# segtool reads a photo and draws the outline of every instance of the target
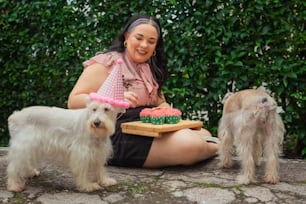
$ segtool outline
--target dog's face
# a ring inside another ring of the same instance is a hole
[[[107,104],[95,101],[92,101],[87,104],[88,118],[88,125],[91,133],[97,137],[107,137],[112,135],[115,131],[115,126],[117,115],[121,110],[112,106],[109,104]]]
[[[273,98],[263,91],[254,89],[244,90],[233,94],[226,99],[224,105],[223,114],[236,113],[240,114],[231,114],[237,117],[242,117],[246,120],[250,122],[252,120],[255,122],[254,125],[264,125],[268,121],[270,116],[276,114],[277,104]]]
[[[257,119],[257,120],[260,124],[264,124],[269,120],[269,116],[273,115],[271,114],[276,114],[276,111],[277,105],[273,98],[269,96],[264,97],[260,96],[259,95],[259,99],[254,109],[255,109],[253,113],[254,113],[254,115]]]

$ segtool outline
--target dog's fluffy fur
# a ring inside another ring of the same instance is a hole
[[[100,189],[103,186],[108,186],[116,184],[116,180],[107,176],[105,165],[112,152],[112,148],[110,140],[110,136],[114,133],[117,114],[120,110],[109,105],[93,101],[89,101],[86,108],[83,109],[71,110],[54,107],[36,106],[25,108],[20,111],[15,111],[8,119],[9,129],[11,138],[9,147],[7,172],[8,180],[7,187],[9,191],[19,192],[25,189],[26,178],[40,175],[38,169],[45,160],[54,164],[68,166],[75,180],[75,182],[79,190],[88,192]]]
[[[220,160],[219,167],[224,168],[229,168],[233,166],[232,157],[235,150],[241,160],[241,173],[238,177],[238,182],[241,184],[248,184],[256,181],[255,176],[255,165],[260,165],[260,159],[263,155],[266,161],[264,182],[274,184],[279,182],[279,162],[278,158],[285,131],[281,117],[277,112],[277,104],[274,99],[265,92],[265,91],[257,89],[247,89],[235,93],[227,97],[224,104],[222,117],[220,120],[218,130],[218,136],[221,141],[219,148],[219,152]]]

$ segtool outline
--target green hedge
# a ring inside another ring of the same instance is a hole
[[[166,50],[169,58],[169,67],[170,77],[165,88],[168,100],[185,113],[184,117],[204,120],[204,126],[216,134],[218,121],[221,116],[222,106],[221,100],[227,91],[235,91],[265,84],[285,111],[282,115],[287,130],[285,148],[286,155],[306,156],[306,113],[305,109],[306,93],[305,39],[306,4],[303,0],[295,1],[225,1],[221,0],[193,1],[160,0],[150,1],[100,1],[23,1],[8,1],[0,0],[0,33],[1,99],[0,146],[8,145],[7,118],[14,110],[33,105],[42,105],[66,107],[68,94],[82,71],[82,62],[110,45],[115,36],[132,14],[147,13],[159,17],[164,30]]]

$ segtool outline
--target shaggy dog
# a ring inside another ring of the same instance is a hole
[[[278,172],[279,168],[279,163],[278,158],[285,131],[281,117],[277,112],[277,104],[274,99],[265,92],[265,91],[257,89],[249,89],[240,91],[229,96],[225,100],[222,117],[220,120],[218,130],[218,136],[221,141],[219,148],[219,152],[220,160],[219,167],[224,168],[229,168],[233,166],[232,155],[235,151],[234,147],[236,147],[236,152],[240,158],[242,171],[238,178],[238,182],[241,184],[248,184],[256,181],[255,176],[255,165],[260,165],[260,159],[262,155],[266,161],[264,182],[274,184],[280,181]]]
[[[94,101],[89,101],[86,108],[74,110],[65,109],[54,107],[36,106],[25,108],[23,110],[14,112],[8,119],[9,131],[11,135],[8,155],[8,159],[7,176],[8,174],[7,189],[10,191],[19,192],[25,189],[26,178],[40,175],[38,169],[44,161],[51,162],[58,165],[68,166],[80,191],[88,192],[100,189],[103,186],[115,185],[117,181],[107,176],[105,165],[112,152],[110,137],[115,132],[115,124],[117,115],[121,110],[110,105],[101,103]]]

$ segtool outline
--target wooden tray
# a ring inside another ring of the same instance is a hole
[[[134,134],[143,136],[154,137],[160,137],[165,133],[174,131],[187,128],[198,130],[202,129],[203,122],[199,121],[184,120],[180,120],[180,122],[176,124],[172,124],[154,125],[150,123],[144,123],[140,121],[122,123],[121,125],[122,131],[123,133]]]

